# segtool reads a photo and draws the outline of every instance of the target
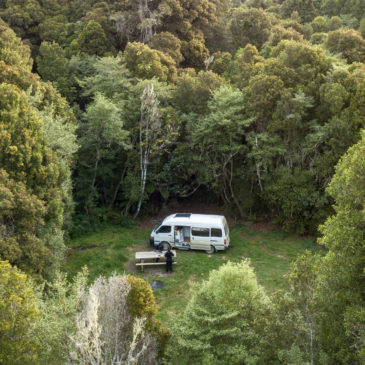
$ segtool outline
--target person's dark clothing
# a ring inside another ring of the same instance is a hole
[[[170,262],[166,261],[166,272],[173,272],[172,266],[173,262],[172,261]]]
[[[173,271],[172,268],[173,258],[174,254],[170,251],[168,251],[165,253],[166,263],[166,272],[171,271],[171,272]]]
[[[173,252],[169,251],[167,251],[164,256],[166,257],[166,262],[173,262],[173,258],[174,256]]]

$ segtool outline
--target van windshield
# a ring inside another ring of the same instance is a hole
[[[159,223],[155,225],[153,229],[153,232],[157,231],[157,230],[161,225],[161,223]]]

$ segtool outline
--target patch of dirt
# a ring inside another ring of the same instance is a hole
[[[127,272],[127,273],[131,273],[133,274],[137,273],[137,266],[135,264],[135,259],[133,258],[131,259],[125,264],[125,268]],[[140,271],[139,267],[138,270],[139,271]]]

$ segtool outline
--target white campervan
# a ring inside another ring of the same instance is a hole
[[[217,251],[227,249],[229,245],[229,230],[227,222],[224,216],[218,215],[197,214],[185,213],[177,213],[168,216],[163,220],[161,224],[157,225],[152,232],[150,238],[150,243],[155,246],[162,244],[165,250],[168,247],[184,249],[193,249],[204,250],[208,253],[213,253]]]

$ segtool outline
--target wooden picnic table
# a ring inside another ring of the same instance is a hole
[[[163,252],[155,251],[147,251],[145,252],[136,252],[135,255],[136,260],[140,260],[141,261],[136,263],[136,266],[141,266],[141,271],[143,271],[143,267],[145,266],[158,265],[165,265],[166,263],[164,254],[168,251],[161,251]],[[174,258],[176,258],[176,250],[172,250],[170,251],[174,254]],[[160,259],[157,262],[156,259]],[[148,260],[147,262],[144,260]],[[175,261],[174,264],[176,263]]]

